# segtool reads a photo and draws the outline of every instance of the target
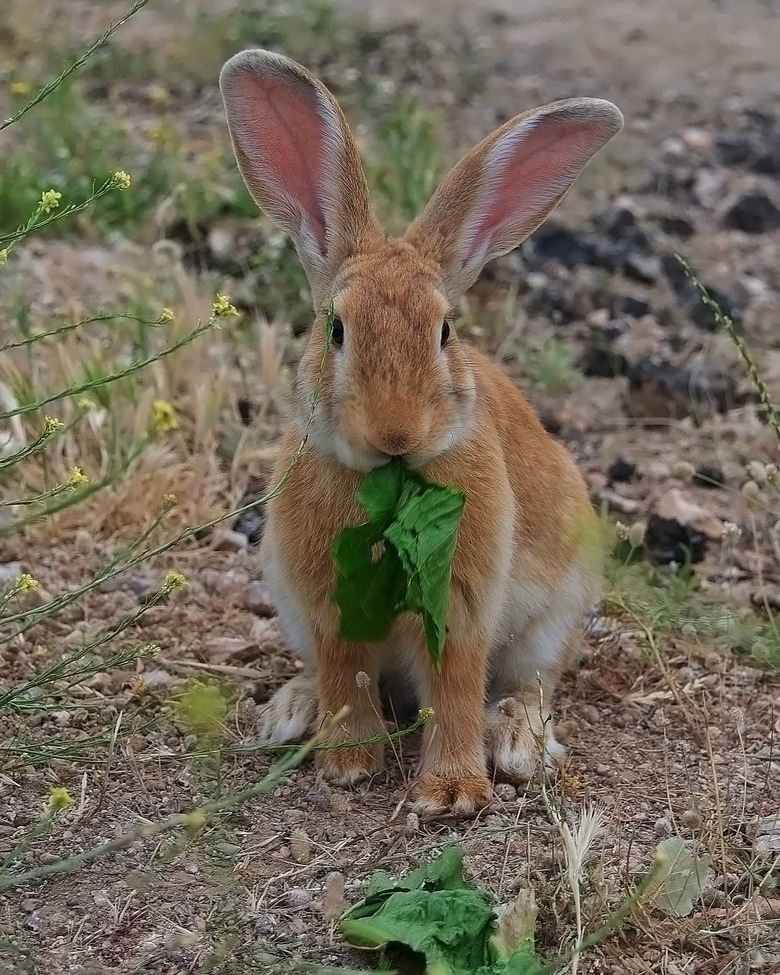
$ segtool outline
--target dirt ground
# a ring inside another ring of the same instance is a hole
[[[374,31],[353,65],[360,71],[382,72],[443,113],[449,157],[516,112],[567,94],[595,94],[615,100],[626,116],[626,131],[589,170],[549,223],[522,249],[486,270],[462,327],[520,378],[549,428],[572,448],[597,502],[628,525],[660,514],[673,519],[701,549],[701,592],[715,605],[731,600],[770,619],[780,604],[779,497],[744,491],[749,462],[778,463],[777,444],[730,342],[699,303],[673,256],[683,252],[748,340],[776,403],[780,398],[780,71],[780,10],[773,0],[614,2],[606,4],[442,0],[435,8],[406,0],[373,0]],[[573,901],[563,879],[561,844],[537,781],[525,791],[499,785],[493,805],[473,822],[422,822],[404,806],[417,741],[400,741],[384,775],[352,793],[328,788],[306,764],[269,795],[252,800],[175,857],[164,839],[142,841],[75,874],[0,895],[0,973],[46,973],[273,971],[272,957],[302,972],[298,961],[361,968],[371,960],[344,947],[333,922],[332,893],[343,876],[345,901],[356,900],[374,868],[404,872],[452,840],[465,846],[469,875],[504,901],[529,884],[539,901],[539,947],[549,957],[573,944]],[[693,840],[712,855],[712,878],[700,904],[683,920],[640,906],[618,934],[580,960],[581,974],[736,975],[780,972],[780,837],[765,827],[780,807],[778,676],[683,618],[657,632],[616,605],[605,605],[556,701],[556,720],[570,759],[551,793],[573,819],[587,802],[607,815],[584,888],[586,929],[596,929],[650,866],[655,845],[670,834]],[[78,706],[26,719],[0,718],[6,764],[0,768],[0,853],[29,828],[53,784],[67,784],[77,802],[18,862],[27,869],[89,848],[139,824],[189,809],[218,788],[223,794],[259,780],[272,760],[251,745],[255,716],[272,691],[297,670],[255,583],[261,576],[255,539],[238,551],[215,551],[204,541],[104,588],[20,641],[0,647],[0,686],[31,678],[50,648],[66,648],[131,614],[169,566],[185,572],[189,587],[143,617],[136,634],[163,647],[159,659],[96,676],[74,691]],[[0,564],[18,561],[51,594],[77,585],[111,553],[117,534],[115,521],[85,532],[69,521],[53,541],[39,531],[0,546]],[[199,744],[165,706],[185,678],[201,672],[229,678],[237,699],[219,769],[193,756]],[[47,276],[45,262],[62,251],[42,247],[28,264],[54,305],[68,298],[88,303],[102,289],[83,254],[67,260],[88,273]],[[98,747],[90,764],[63,758],[38,769],[21,752],[52,736],[78,744],[121,721],[116,747]],[[162,0],[128,28],[129,46],[170,29],[174,0]],[[212,93],[196,124],[223,124]],[[740,527],[739,541],[727,547],[719,537],[724,521]],[[108,249],[100,260],[127,269],[128,256]],[[543,356],[552,341],[560,345],[563,364]],[[345,12],[365,5],[337,0]],[[443,56],[456,45],[460,61]]]

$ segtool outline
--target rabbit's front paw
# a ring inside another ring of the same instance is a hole
[[[262,740],[278,743],[301,742],[313,734],[317,727],[318,701],[315,681],[306,674],[302,674],[293,678],[276,691],[266,706],[262,710],[258,719],[258,735]]]
[[[459,777],[444,776],[432,773],[423,773],[415,785],[414,811],[422,815],[437,815],[443,813],[451,813],[457,815],[472,815],[482,810],[490,803],[492,796],[492,787],[490,781],[484,775],[466,775]]]
[[[352,735],[346,727],[337,727],[324,740],[324,748],[316,754],[316,763],[325,779],[335,785],[343,787],[350,787],[380,772],[384,766],[384,749],[382,745],[357,744],[347,747],[345,743],[364,741],[384,732],[385,728],[374,728],[366,727]]]
[[[538,713],[532,713],[519,701],[508,697],[486,711],[486,741],[488,762],[494,771],[497,779],[517,784],[527,782],[533,775],[541,760],[548,772],[554,772],[558,763],[565,757],[565,749],[555,738],[549,717],[544,717]]]

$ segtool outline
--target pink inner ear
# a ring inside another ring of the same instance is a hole
[[[524,130],[524,122],[493,147],[487,164],[486,189],[470,232],[467,259],[473,257],[488,237],[497,242],[517,235],[526,223],[532,231],[604,141],[599,125],[579,120],[544,119],[536,122],[530,130]]]
[[[309,84],[293,75],[276,76],[245,73],[238,77],[235,84],[236,95],[243,103],[240,137],[246,154],[253,160],[255,170],[262,180],[271,183],[276,193],[280,192],[305,216],[321,250],[326,250],[326,220],[322,205],[322,192],[325,163],[325,125],[318,111],[316,92]]]

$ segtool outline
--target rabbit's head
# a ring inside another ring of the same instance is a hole
[[[477,145],[445,177],[426,208],[401,239],[387,239],[372,213],[367,182],[354,139],[339,105],[324,85],[296,62],[273,52],[250,50],[235,55],[224,66],[219,78],[234,152],[248,191],[267,216],[293,239],[310,285],[317,317],[298,371],[297,394],[301,422],[307,422],[315,389],[320,393],[310,433],[312,443],[354,469],[368,470],[398,456],[417,467],[457,444],[469,431],[477,394],[468,351],[460,344],[449,317],[454,306],[489,261],[517,247],[557,205],[586,164],[622,127],[622,115],[613,104],[596,98],[559,101],[510,120]],[[328,307],[334,308],[330,348],[326,348]]]

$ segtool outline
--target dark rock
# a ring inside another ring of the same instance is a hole
[[[723,217],[723,226],[727,229],[732,229],[751,234],[759,234],[780,229],[780,210],[766,194],[758,191],[743,194],[729,209]]]
[[[676,216],[665,216],[660,219],[659,223],[661,230],[665,233],[679,238],[685,240],[689,239],[695,232],[694,224],[690,220],[682,216],[678,215]]]
[[[587,241],[576,235],[561,224],[548,222],[535,232],[526,245],[534,261],[540,263],[556,260],[569,269],[581,265],[600,265],[600,259],[597,249]]]
[[[646,251],[650,249],[651,244],[650,239],[645,231],[638,222],[635,214],[627,208],[622,207],[610,212],[599,221],[602,231],[611,241],[624,245],[630,245],[634,249]]]
[[[663,564],[676,563],[680,565],[693,564],[703,561],[706,551],[706,539],[704,535],[692,527],[683,525],[674,519],[663,518],[654,513],[649,516],[645,533],[644,546],[649,555],[658,563]]]
[[[752,171],[758,174],[772,176],[776,177],[780,175],[780,130],[769,139],[766,150],[757,157],[751,167]]]
[[[234,531],[246,536],[250,545],[258,544],[263,534],[265,522],[265,513],[264,506],[257,505],[239,514],[233,526]],[[241,501],[238,507],[243,507],[259,500],[260,496],[245,496]]]
[[[628,294],[623,295],[615,295],[612,301],[611,308],[611,313],[616,317],[626,316],[639,318],[650,313],[651,307],[649,302],[643,298]]]
[[[628,384],[626,399],[626,409],[631,416],[648,420],[680,419],[698,412],[711,412],[713,408],[725,414],[738,403],[735,381],[728,375],[714,375],[698,370],[694,372],[662,359],[646,358],[631,364],[627,372]]]
[[[702,487],[713,489],[725,487],[725,482],[723,472],[720,467],[713,465],[701,465],[695,472],[693,478],[693,482]]]
[[[719,327],[712,310],[704,303],[698,289],[687,275],[685,268],[673,254],[667,254],[660,259],[664,274],[671,288],[680,301],[681,306],[693,323],[705,331],[715,331]],[[712,299],[733,322],[738,329],[741,323],[741,310],[735,298],[702,282],[702,285]]]
[[[717,137],[715,144],[715,156],[721,164],[728,167],[745,166],[756,158],[756,146],[748,137],[738,134],[727,134]]]
[[[576,364],[586,377],[611,378],[625,375],[628,369],[628,362],[625,356],[613,348],[610,341],[602,336],[588,346]]]
[[[654,284],[659,278],[662,272],[661,263],[655,255],[645,255],[637,253],[632,253],[627,255],[622,264],[623,273],[630,278],[644,284]]]
[[[611,463],[606,472],[606,475],[609,483],[623,483],[628,482],[634,479],[637,473],[637,469],[636,465],[622,458],[618,457]]]

